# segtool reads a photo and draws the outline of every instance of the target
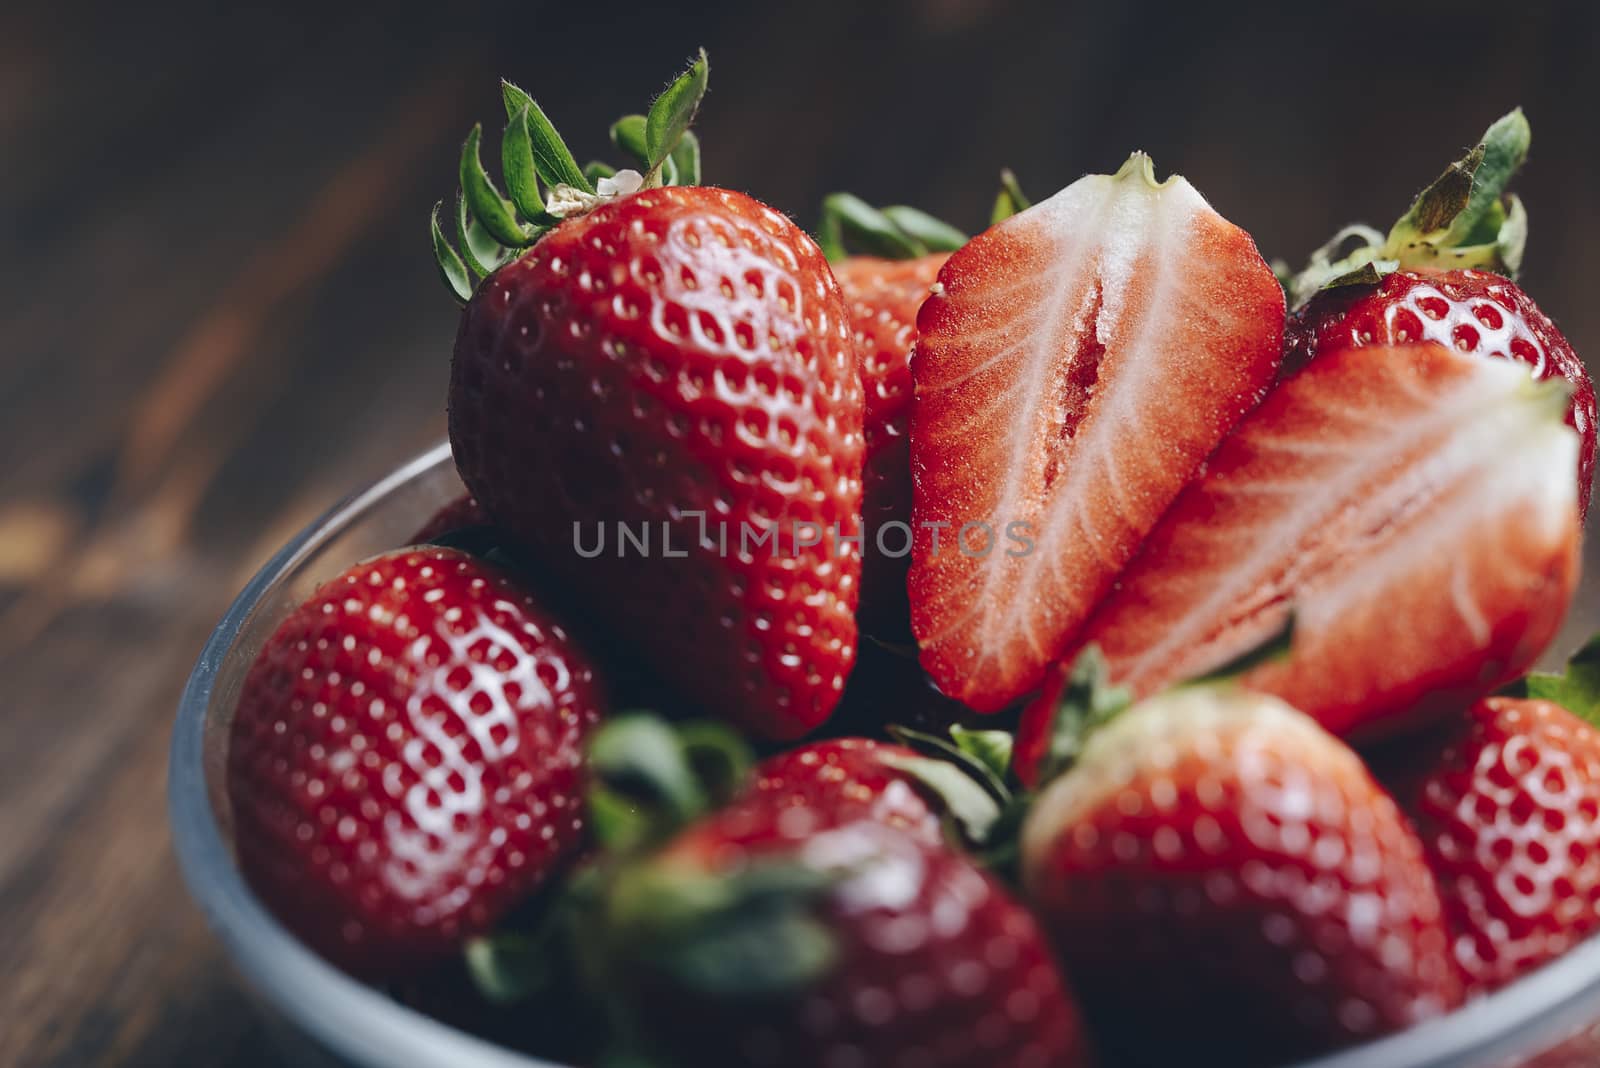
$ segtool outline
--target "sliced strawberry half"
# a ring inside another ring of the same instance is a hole
[[[1157,184],[1149,158],[1136,153],[1115,176],[1090,176],[984,233],[951,257],[919,315],[912,439],[915,538],[909,587],[913,626],[927,668],[943,690],[983,712],[1000,709],[1037,685],[1046,666],[1063,652],[1114,578],[1217,442],[1260,398],[1279,367],[1284,319],[1284,294],[1247,233],[1220,217],[1181,176]]]
[[[1554,636],[1573,593],[1579,567],[1575,432],[1563,424],[1567,391],[1557,383],[1534,383],[1525,367],[1430,345],[1355,348],[1326,354],[1284,384],[1216,451],[1202,476],[1181,496],[1087,626],[1081,640],[1100,644],[1116,680],[1143,695],[1212,669],[1257,646],[1295,614],[1290,655],[1262,663],[1243,676],[1245,684],[1281,697],[1337,733],[1377,734],[1464,704],[1525,671]]]

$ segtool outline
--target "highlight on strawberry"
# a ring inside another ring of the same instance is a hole
[[[1506,186],[1527,155],[1528,122],[1512,111],[1385,231],[1349,227],[1281,286],[1250,235],[1141,153],[1032,204],[1007,171],[985,231],[970,237],[918,210],[827,196],[817,240],[752,195],[705,185],[693,121],[708,86],[703,52],[650,105],[607,131],[619,164],[581,164],[532,96],[507,81],[496,177],[477,126],[463,144],[456,200],[431,215],[433,258],[461,309],[445,406],[462,495],[414,521],[412,543],[353,564],[289,611],[255,657],[230,724],[226,785],[242,874],[285,928],[340,969],[443,1021],[556,1064],[676,1068],[703,1064],[1110,1068],[1197,1062],[1274,1068],[1426,1025],[1537,973],[1600,930],[1600,638],[1555,673],[1532,671],[1572,627],[1594,437],[1594,389],[1570,345],[1516,283],[1529,215]],[[904,525],[910,554],[880,551],[877,530]]]

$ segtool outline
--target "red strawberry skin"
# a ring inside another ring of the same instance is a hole
[[[1453,933],[1455,957],[1473,992],[1490,992],[1557,957],[1600,928],[1600,731],[1550,701],[1493,697],[1480,702],[1446,732],[1404,752],[1406,768],[1414,770],[1395,785],[1396,796],[1411,815],[1436,878]]]
[[[765,996],[707,997],[643,973],[636,998],[642,1024],[670,1064],[745,1063],[781,1068],[922,1063],[962,1068],[1023,1068],[1038,1065],[1085,1068],[1091,1063],[1079,1013],[1034,919],[997,882],[958,852],[923,842],[874,822],[853,822],[818,834],[779,822],[752,835],[732,810],[693,827],[668,848],[664,863],[699,873],[734,876],[753,863],[781,862],[820,872],[850,872],[813,905],[834,944],[834,959],[824,973],[799,988]]]
[[[1572,384],[1574,391],[1566,422],[1580,434],[1578,477],[1581,514],[1586,517],[1592,490],[1596,457],[1596,392],[1585,365],[1555,325],[1522,289],[1505,277],[1483,270],[1397,270],[1373,286],[1347,287],[1322,291],[1291,318],[1286,336],[1285,372],[1293,372],[1323,352],[1350,346],[1404,344],[1428,340],[1465,352],[1518,361],[1532,367],[1537,378],[1561,377]]]
[[[1082,632],[1081,641],[1100,645],[1114,680],[1143,696],[1217,668],[1271,638],[1294,611],[1295,634],[1289,656],[1259,665],[1244,676],[1245,685],[1279,696],[1338,734],[1373,738],[1459,709],[1527,670],[1555,635],[1575,589],[1580,559],[1576,487],[1566,475],[1575,460],[1576,436],[1560,422],[1561,398],[1506,361],[1489,360],[1430,345],[1332,350],[1280,385],[1209,459],[1202,475],[1179,497]],[[1042,698],[1026,714],[1035,731],[1049,704]]]
[[[908,834],[932,846],[944,843],[940,811],[913,777],[894,767],[888,760],[914,758],[918,755],[908,748],[858,737],[845,737],[812,743],[768,758],[755,769],[752,786],[738,803],[748,811],[749,835],[760,838],[759,827],[767,822],[805,824],[818,831],[861,820],[873,821]]]
[[[912,514],[909,432],[914,385],[909,360],[916,337],[917,314],[950,254],[936,253],[903,261],[861,256],[847,258],[833,267],[846,302],[865,393],[865,461],[863,477],[863,529],[865,533],[861,603],[858,616],[865,631],[883,637],[909,637],[910,630],[905,585],[910,562],[910,526]],[[888,552],[879,551],[879,531]]]
[[[413,544],[422,544],[455,532],[471,528],[492,525],[492,519],[471,494],[463,494],[439,509],[410,539]]]
[[[1461,1000],[1438,894],[1418,842],[1393,800],[1375,783],[1358,756],[1302,715],[1272,697],[1207,687],[1187,687],[1137,705],[1090,736],[1079,763],[1043,788],[1023,829],[1023,881],[1028,898],[1053,938],[1105,1046],[1137,1064],[1181,1064],[1203,1050],[1207,1064],[1272,1065],[1362,1041],[1445,1012]]]
[[[581,841],[582,746],[602,712],[602,691],[586,657],[532,599],[494,567],[451,549],[429,548],[399,551],[359,564],[324,585],[273,632],[247,676],[231,728],[227,778],[240,866],[252,887],[287,927],[337,964],[367,979],[405,977],[458,950],[462,939],[486,931],[548,877]]]
[[[1232,425],[1258,402],[1277,374],[1282,349],[1283,293],[1247,233],[1223,219],[1180,177],[1156,184],[1147,158],[1137,154],[1116,176],[1090,176],[980,235],[949,258],[919,315],[911,444],[917,538],[909,583],[913,627],[925,666],[943,691],[984,713],[999,710],[1038,686],[1047,666],[1060,656],[1169,504]]]
[[[850,538],[859,533],[863,399],[846,311],[829,268],[817,246],[785,217],[742,194],[704,187],[672,187],[622,197],[557,227],[528,252],[484,281],[463,313],[452,368],[448,425],[455,458],[466,486],[502,525],[543,557],[582,598],[601,606],[618,635],[688,701],[769,738],[795,738],[827,719],[854,660],[860,555]],[[649,555],[619,543],[618,523],[651,537]],[[602,529],[609,540],[592,559],[576,550],[593,548]],[[767,542],[744,541],[744,527]]]

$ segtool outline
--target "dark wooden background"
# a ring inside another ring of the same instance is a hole
[[[425,209],[453,189],[455,146],[474,117],[497,117],[496,74],[533,89],[585,158],[602,152],[607,121],[641,106],[697,45],[709,47],[714,74],[701,128],[710,180],[751,191],[808,222],[822,193],[848,187],[874,200],[918,203],[970,228],[981,223],[999,166],[1011,164],[1036,196],[1147,148],[1163,171],[1180,170],[1271,254],[1297,258],[1348,218],[1388,219],[1497,113],[1523,103],[1537,134],[1522,190],[1534,220],[1526,285],[1592,361],[1599,351],[1600,16],[1592,3],[1267,5],[1257,8],[965,0],[809,0],[805,4],[525,3],[260,12],[124,4],[0,10],[0,545],[0,1064],[267,1065],[256,1021],[179,884],[164,826],[163,779],[171,713],[192,658],[225,604],[271,549],[334,499],[440,437],[453,308],[434,277],[425,240]]]

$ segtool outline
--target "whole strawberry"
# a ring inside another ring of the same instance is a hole
[[[1475,704],[1463,719],[1442,734],[1403,750],[1405,770],[1397,779],[1396,795],[1413,819],[1440,889],[1453,934],[1456,959],[1473,991],[1490,991],[1559,956],[1600,927],[1600,730],[1552,700],[1494,697]],[[1600,645],[1589,651],[1591,674],[1600,662]]]
[[[1351,346],[1435,342],[1471,353],[1517,361],[1532,367],[1536,378],[1564,378],[1573,388],[1567,421],[1581,436],[1577,471],[1581,513],[1587,515],[1596,461],[1596,391],[1585,366],[1564,335],[1512,279],[1521,263],[1528,221],[1519,200],[1502,192],[1525,158],[1531,133],[1520,108],[1492,124],[1481,143],[1425,190],[1386,236],[1364,227],[1349,227],[1313,256],[1312,265],[1290,285],[1299,302],[1286,333],[1285,369],[1292,372],[1324,352]]]
[[[1283,702],[1227,686],[1188,686],[1106,716],[1068,751],[1077,757],[1034,800],[1022,829],[1022,879],[1028,899],[1051,934],[1104,1044],[1136,1064],[1179,1064],[1203,1050],[1208,1064],[1274,1065],[1391,1032],[1447,1011],[1461,1000],[1438,895],[1416,838],[1392,799],[1375,783],[1355,753]]]
[[[817,245],[783,215],[742,194],[708,187],[661,185],[669,165],[681,180],[692,167],[674,161],[684,127],[704,87],[704,57],[660,98],[644,124],[650,170],[601,179],[590,193],[570,174],[543,206],[520,205],[513,236],[535,245],[482,281],[463,312],[454,354],[449,401],[450,438],[462,480],[498,523],[533,550],[580,597],[601,606],[615,632],[686,701],[770,738],[796,738],[825,720],[838,700],[856,653],[863,403],[845,307]],[[475,139],[462,174],[479,223],[495,215],[498,198],[477,166]],[[534,121],[525,97],[516,100],[507,159],[518,159],[518,124]],[[527,189],[545,156],[537,154],[520,176],[508,165],[508,186]]]
[[[455,952],[467,937],[487,930],[550,876],[579,843],[584,822],[580,797],[584,741],[601,714],[602,694],[586,657],[528,594],[491,565],[451,549],[427,547],[378,556],[332,579],[286,618],[263,647],[245,681],[230,731],[227,778],[239,863],[250,885],[288,928],[340,966],[368,978],[401,978]]]
[[[997,882],[960,854],[871,821],[857,821],[816,833],[775,820],[751,832],[738,806],[693,825],[658,854],[620,877],[607,900],[606,984],[654,1063],[688,1067],[712,1062],[768,1065],[774,1068],[921,1063],[961,1068],[1018,1068],[1040,1065],[1080,1068],[1090,1063],[1079,1013],[1035,921]]]

